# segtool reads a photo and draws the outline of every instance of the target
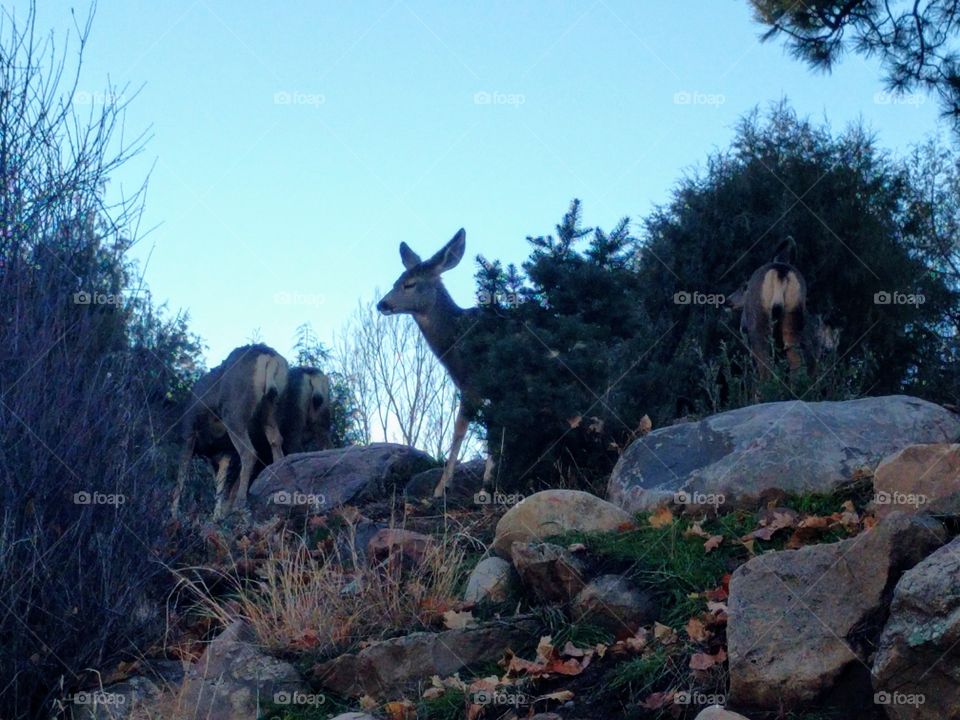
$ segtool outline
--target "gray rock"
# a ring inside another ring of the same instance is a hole
[[[141,670],[141,674],[107,686],[100,690],[92,690],[75,694],[70,705],[70,716],[75,720],[125,720],[136,715],[139,709],[150,703],[172,688],[178,687],[184,675],[183,667],[179,661],[150,661]]]
[[[187,671],[182,686],[175,692],[166,693],[140,709],[135,718],[201,717],[207,720],[257,720],[266,705],[286,699],[316,697],[305,693],[302,678],[290,664],[263,653],[255,644],[252,630],[243,621],[237,621],[228,627],[209,644],[204,653]]]
[[[570,601],[586,586],[585,571],[585,564],[565,548],[549,543],[525,543],[515,542],[511,549],[513,564],[523,585],[532,596],[544,603],[565,603]]]
[[[870,698],[870,682],[865,660],[880,630],[879,625],[895,583],[903,573],[945,542],[945,529],[933,518],[894,513],[871,530],[844,541],[758,555],[736,570],[730,582],[728,644],[731,702],[738,706],[772,709],[790,708],[825,699],[836,705],[862,701]]]
[[[633,526],[633,516],[608,502],[589,493],[573,490],[553,489],[539,492],[524,499],[505,513],[497,524],[493,548],[501,557],[510,557],[512,543],[517,542],[530,542],[572,531],[593,532],[614,531],[621,528]]]
[[[364,712],[347,712],[349,713],[344,713],[330,719],[331,720],[378,720],[375,717]]]
[[[579,592],[573,602],[572,610],[575,620],[587,620],[608,630],[619,638],[633,636],[640,627],[651,623],[658,617],[656,604],[651,596],[636,588],[624,577],[617,575],[603,575],[592,580]]]
[[[960,537],[936,551],[904,574],[895,589],[889,618],[881,636],[873,665],[875,701],[883,703],[888,717],[894,720],[960,720]]]
[[[445,501],[448,506],[457,507],[466,507],[474,505],[474,496],[483,489],[483,477],[485,466],[485,461],[481,459],[458,464],[455,468],[451,481],[447,488]],[[437,467],[419,473],[413,476],[404,489],[404,494],[407,500],[413,502],[434,502],[434,490],[442,474],[443,468]]]
[[[872,468],[884,458],[912,444],[952,442],[960,436],[960,418],[939,405],[907,396],[884,396],[840,402],[816,402],[790,401],[755,405],[708,417],[698,422],[684,423],[656,430],[631,444],[615,466],[608,485],[608,499],[630,512],[647,511],[668,503],[718,506],[720,510],[754,504],[764,491],[828,492],[850,481],[858,467]]]
[[[478,665],[500,660],[508,648],[514,650],[536,642],[540,628],[532,618],[522,618],[463,629],[449,630],[437,633],[419,632],[396,638],[372,643],[356,653],[345,654],[315,667],[313,677],[321,686],[340,695],[354,697],[368,695],[376,699],[397,699],[410,684],[428,679],[432,676],[448,677]]]
[[[388,443],[375,443],[368,445],[289,455],[265,468],[249,488],[249,502],[254,515],[258,519],[297,512],[324,512],[343,504],[385,499],[405,485],[413,475],[433,465],[434,461],[424,453],[408,446]]]
[[[737,713],[727,710],[720,706],[711,706],[703,710],[696,716],[695,720],[749,720],[746,717]]]
[[[517,585],[518,578],[511,564],[505,560],[498,557],[487,557],[479,562],[469,576],[464,594],[464,602],[475,603],[485,602],[498,603],[504,602],[511,597]]]
[[[960,515],[960,444],[934,444],[912,445],[883,460],[876,468],[873,479],[875,492],[873,508],[878,518],[897,510],[908,512],[924,512],[948,515]]]

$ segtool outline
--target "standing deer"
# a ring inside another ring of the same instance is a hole
[[[178,475],[178,482],[172,505],[173,513],[177,513],[180,496],[194,456],[206,457],[214,468],[216,501],[214,516],[220,518],[237,504],[245,506],[247,493],[258,460],[253,437],[260,431],[266,437],[274,462],[283,457],[282,437],[277,424],[276,405],[287,384],[288,367],[285,359],[266,345],[258,344],[238,347],[217,367],[200,378],[193,389],[193,400],[184,417],[182,424],[183,446]],[[240,466],[239,476],[228,498],[226,488],[231,459],[239,456]]]
[[[413,317],[432,351],[446,370],[460,393],[461,399],[454,426],[453,440],[442,475],[434,491],[434,497],[442,497],[452,477],[469,423],[479,408],[481,400],[471,378],[472,370],[470,359],[457,344],[470,327],[478,310],[460,308],[452,299],[442,283],[441,274],[459,265],[465,251],[465,231],[461,228],[447,244],[432,257],[424,261],[405,243],[400,243],[400,256],[405,269],[392,288],[377,304],[378,311],[385,315],[408,314]],[[483,484],[488,483],[492,466],[489,456]]]
[[[751,353],[757,365],[759,376],[763,379],[769,378],[770,368],[769,345],[771,336],[776,330],[775,339],[782,344],[791,372],[798,370],[802,363],[801,353],[804,347],[806,311],[806,282],[802,275],[790,262],[790,254],[795,244],[791,236],[778,246],[774,259],[756,270],[745,285],[728,299],[728,305],[742,309],[741,330],[747,337]]]
[[[290,369],[286,389],[280,396],[277,407],[277,417],[279,428],[283,438],[283,453],[288,454],[328,449],[332,447],[331,434],[331,411],[330,382],[328,376],[315,367],[295,367]]]

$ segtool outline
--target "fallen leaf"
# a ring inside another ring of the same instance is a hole
[[[720,546],[723,540],[723,535],[712,535],[704,544],[704,548],[707,554],[708,553]]]
[[[707,628],[705,623],[701,620],[695,617],[689,619],[685,627],[686,633],[693,641],[702,643],[707,641],[713,635]]]
[[[468,611],[459,612],[454,610],[450,610],[443,613],[443,618],[444,624],[447,629],[463,629],[472,625],[476,622],[472,612]]]
[[[673,513],[671,511],[669,507],[663,506],[649,516],[648,521],[651,527],[656,528],[664,527],[673,523],[674,519]]]
[[[416,717],[416,709],[412,702],[406,700],[387,702],[383,709],[387,716],[391,720],[414,720]]]
[[[715,654],[699,653],[692,654],[689,664],[690,669],[695,670],[707,670],[716,665],[723,663],[727,657],[726,652],[721,648]]]
[[[674,694],[673,691],[666,691],[662,692],[657,692],[650,695],[643,701],[642,706],[647,709],[656,710],[663,708],[663,707],[672,703]]]
[[[677,638],[676,632],[669,626],[656,622],[654,628],[654,638],[663,644],[668,645],[676,642]]]
[[[539,696],[534,700],[536,701],[547,700],[562,703],[567,702],[572,699],[575,695],[572,691],[566,690],[562,690]]]

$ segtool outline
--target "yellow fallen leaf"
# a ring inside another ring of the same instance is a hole
[[[674,519],[671,509],[665,506],[660,508],[650,515],[648,521],[651,527],[656,528],[664,527],[673,523]]]

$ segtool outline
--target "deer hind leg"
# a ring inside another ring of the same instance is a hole
[[[215,500],[214,519],[222,518],[226,512],[229,512],[231,504],[227,496],[226,487],[230,462],[230,455],[225,453],[218,458],[215,476]]]
[[[239,431],[228,429],[230,438],[240,458],[240,471],[233,498],[229,510],[236,509],[237,503],[242,510],[246,503],[247,493],[253,473],[256,467],[257,457],[252,441],[246,429]]]
[[[187,476],[189,475],[191,463],[194,455],[195,436],[191,435],[182,451],[178,469],[177,484],[171,504],[171,513],[173,517],[177,517],[179,510],[179,504]]]
[[[277,462],[284,457],[282,448],[283,438],[279,430],[276,419],[276,407],[274,402],[267,400],[265,402],[264,427],[264,433],[270,445],[273,462]]]
[[[439,481],[434,490],[434,497],[438,498],[443,497],[448,486],[452,479],[458,459],[461,446],[469,425],[469,421],[463,404],[461,401],[457,414],[454,426],[454,431],[453,440],[443,472]]]
[[[748,336],[750,351],[756,365],[758,380],[763,381],[768,379],[771,373],[769,348],[771,333],[771,320],[766,314],[760,314],[748,329]]]
[[[803,312],[799,309],[794,309],[784,313],[780,323],[782,341],[791,374],[797,371],[803,363],[802,353],[803,337]]]

